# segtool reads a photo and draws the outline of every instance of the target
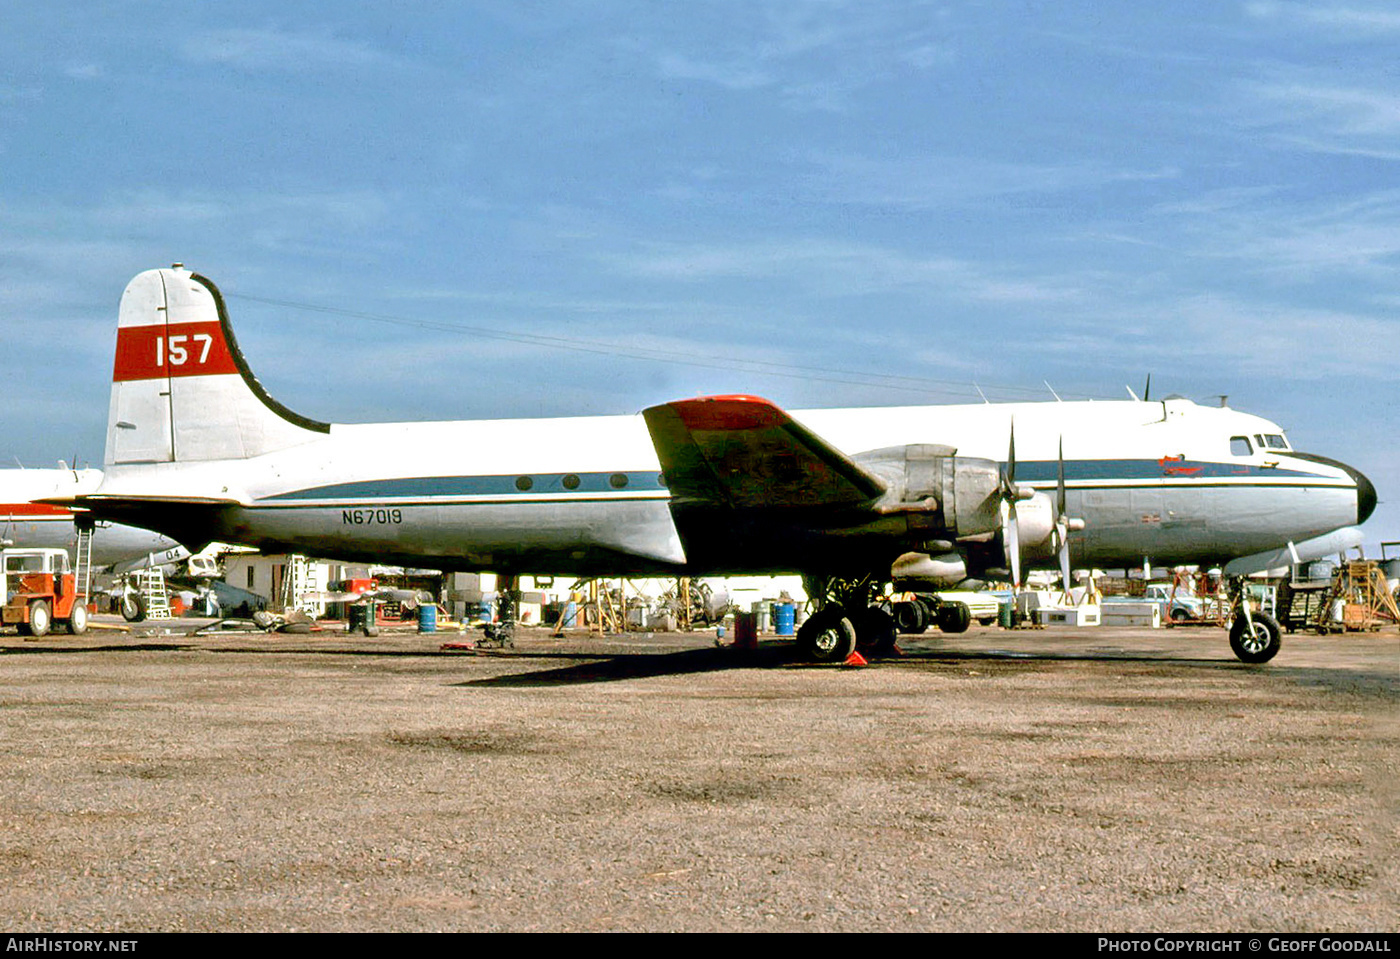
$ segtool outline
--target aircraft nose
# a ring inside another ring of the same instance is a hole
[[[1374,486],[1364,474],[1353,468],[1343,465],[1344,469],[1353,477],[1357,486],[1357,525],[1362,524],[1371,516],[1378,502],[1377,494]]]
[[[1301,453],[1295,451],[1293,455],[1300,459],[1329,465],[1343,470],[1353,479],[1356,488],[1357,504],[1357,525],[1364,523],[1372,514],[1377,506],[1378,500],[1376,489],[1369,479],[1358,470],[1337,460],[1311,454]]]

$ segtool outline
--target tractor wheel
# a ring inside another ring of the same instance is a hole
[[[86,632],[88,627],[88,608],[81,600],[75,601],[69,618],[66,623],[66,630],[73,635],[80,635]]]
[[[52,622],[51,610],[47,602],[43,600],[33,600],[29,606],[29,616],[28,631],[31,636],[42,637],[48,633]]]

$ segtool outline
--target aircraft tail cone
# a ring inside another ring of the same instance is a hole
[[[857,651],[853,651],[842,664],[849,667],[863,667],[868,665],[866,658]]]

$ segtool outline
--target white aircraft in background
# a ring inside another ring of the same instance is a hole
[[[0,470],[0,547],[66,549],[72,554],[76,546],[75,513],[67,507],[40,501],[47,498],[76,496],[96,489],[102,481],[101,470],[60,468],[54,469],[13,468]],[[160,563],[174,562],[188,557],[190,553],[175,541],[146,529],[118,524],[98,523],[94,530],[92,541],[92,563],[98,567],[145,560]]]
[[[1023,564],[1058,561],[1067,580],[1071,550],[1080,566],[1222,564],[1230,576],[1323,556],[1355,544],[1377,498],[1371,483],[1350,466],[1292,451],[1279,426],[1256,416],[1186,401],[1059,402],[785,412],[767,401],[742,395],[669,402],[630,416],[330,426],[295,414],[271,398],[255,378],[235,342],[222,297],[212,282],[179,266],[141,273],[127,286],[120,308],[104,475],[98,487],[52,501],[89,511],[97,519],[148,527],[194,548],[215,540],[280,551],[446,569],[617,575],[803,574],[821,608],[799,630],[798,645],[817,660],[843,660],[858,642],[877,651],[894,643],[891,617],[869,603],[891,572],[939,588],[997,573],[1019,583]],[[1279,625],[1238,600],[1231,645],[1245,661],[1264,662],[1279,649]]]

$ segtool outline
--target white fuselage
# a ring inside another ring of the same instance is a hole
[[[733,557],[728,570],[691,569],[672,521],[656,453],[641,416],[334,426],[296,446],[245,459],[109,466],[102,493],[205,497],[227,503],[207,537],[266,548],[288,548],[346,559],[377,559],[460,569],[523,569],[609,573],[674,571],[797,571],[800,557],[782,570],[772,569],[772,558]],[[1086,521],[1071,545],[1076,564],[1216,562],[1309,539],[1358,522],[1358,483],[1345,468],[1300,458],[1287,449],[1260,448],[1254,437],[1282,435],[1278,426],[1252,415],[1170,399],[1164,402],[1074,402],[796,411],[792,416],[845,454],[922,442],[956,447],[959,455],[1004,461],[1014,424],[1018,484],[1051,491],[1056,487],[1058,449],[1063,444],[1069,514]]]

